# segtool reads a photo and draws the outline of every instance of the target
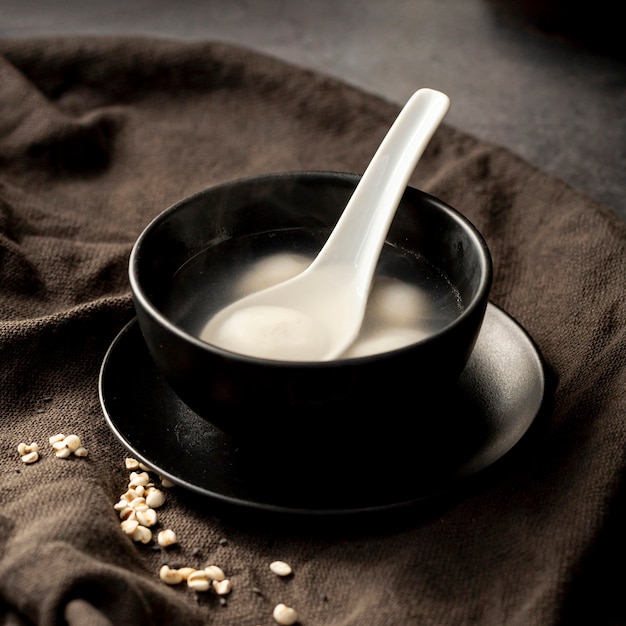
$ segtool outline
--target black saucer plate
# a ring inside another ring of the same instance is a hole
[[[316,457],[299,455],[297,450],[265,450],[242,446],[190,410],[159,375],[149,355],[136,320],[129,322],[114,340],[103,361],[99,382],[100,399],[106,422],[131,455],[180,486],[226,504],[276,512],[331,515],[387,510],[417,503],[446,491],[464,479],[484,471],[509,453],[527,433],[541,410],[546,392],[546,379],[542,359],[532,339],[512,317],[491,303],[473,353],[458,382],[433,415],[418,403],[406,411],[426,413],[420,418],[436,422],[443,411],[458,416],[456,428],[431,429],[427,438],[416,435],[413,441],[405,441],[400,448],[347,452],[342,462],[329,462],[322,449]]]

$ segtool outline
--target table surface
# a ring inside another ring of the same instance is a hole
[[[588,194],[626,219],[626,56],[623,49],[599,45],[602,40],[576,37],[558,21],[551,30],[541,27],[518,7],[525,3],[502,0],[360,0],[349,2],[338,0],[183,0],[178,4],[165,0],[60,0],[56,2],[13,0],[0,0],[0,38],[82,34],[111,34],[160,36],[188,40],[224,41],[241,45],[339,78],[352,85],[402,105],[417,88],[428,86],[448,93],[453,104],[445,121],[457,128],[503,146],[534,165]],[[601,27],[589,22],[585,32],[593,34]]]

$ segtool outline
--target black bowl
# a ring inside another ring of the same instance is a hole
[[[384,263],[387,248],[416,251],[446,275],[458,291],[463,305],[457,317],[442,330],[414,344],[383,353],[327,362],[284,362],[249,357],[220,349],[200,340],[182,322],[193,308],[194,290],[202,289],[207,302],[219,290],[217,285],[192,285],[172,300],[173,285],[181,267],[212,246],[236,238],[252,240],[257,233],[314,232],[328,236],[358,182],[359,175],[329,172],[295,172],[259,176],[218,185],[179,201],[154,219],[136,241],[130,258],[129,275],[138,321],[149,351],[164,379],[191,409],[226,432],[248,442],[277,441],[304,446],[335,443],[340,447],[380,440],[383,433],[392,442],[408,431],[446,428],[446,415],[436,424],[420,424],[420,408],[437,403],[457,379],[469,358],[482,323],[492,279],[491,257],[483,237],[463,215],[440,200],[414,188],[407,188],[392,224],[380,262]],[[254,246],[247,246],[242,254],[254,256]],[[322,245],[323,236],[310,245]]]

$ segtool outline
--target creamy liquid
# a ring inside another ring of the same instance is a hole
[[[285,280],[299,273],[309,265],[316,252],[315,246],[308,242],[300,246],[303,252],[274,252],[287,247],[282,240],[258,236],[260,240],[237,245],[226,242],[208,249],[179,270],[172,288],[172,299],[164,308],[171,318],[187,331],[214,345],[242,354],[285,360],[303,360],[297,356],[314,345],[327,341],[325,332],[302,314],[282,307],[257,307],[241,311],[221,325],[218,335],[207,333],[208,321],[227,305],[249,294]],[[391,246],[386,247],[373,282],[360,335],[341,358],[346,358],[379,353],[415,343],[446,325],[463,310],[458,293],[444,276],[420,257]],[[243,259],[241,266],[236,266],[232,259]],[[287,233],[284,240],[291,242],[294,236]]]

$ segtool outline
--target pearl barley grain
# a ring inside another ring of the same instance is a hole
[[[232,588],[231,582],[228,578],[223,580],[212,580],[211,584],[216,594],[221,596],[229,594]]]
[[[132,540],[140,543],[145,544],[149,543],[152,539],[152,531],[148,528],[139,524],[131,536]]]
[[[179,584],[183,581],[183,577],[179,571],[175,569],[173,569],[166,565],[163,565],[159,571],[159,576],[161,580],[165,583],[169,585],[175,585]]]
[[[71,434],[64,439],[62,443],[72,452],[74,452],[79,449],[82,445],[80,438],[75,434]]]
[[[144,487],[150,482],[150,478],[147,472],[131,472],[130,474],[128,486],[131,488],[139,486],[143,486]]]
[[[199,571],[197,569],[189,566],[185,566],[183,567],[177,569],[177,570],[185,581],[193,574],[197,571]]]
[[[202,570],[197,570],[190,573],[189,574],[186,579],[188,587],[196,591],[207,591],[211,586],[211,582],[208,577],[206,571]]]
[[[39,452],[39,447],[37,443],[33,442],[29,445],[23,442],[17,445],[17,449],[18,453],[22,456],[29,454],[33,452]]]
[[[162,506],[165,502],[165,496],[162,491],[154,487],[148,487],[146,495],[146,502],[149,507],[154,508],[158,508]]]
[[[296,611],[292,608],[282,603],[276,605],[273,611],[273,617],[276,622],[282,626],[291,626],[298,621],[298,615]]]
[[[31,464],[35,462],[39,459],[39,455],[37,451],[33,451],[28,453],[21,456],[21,461],[26,464]]]
[[[282,577],[288,576],[292,573],[292,569],[290,565],[283,561],[278,560],[273,562],[269,565],[270,570],[275,574]]]
[[[219,567],[215,565],[210,565],[206,567],[205,566],[205,570],[210,579],[214,581],[223,581],[226,577],[224,571]]]
[[[135,515],[137,520],[141,525],[146,527],[150,527],[154,526],[157,522],[158,518],[157,514],[155,510],[150,508],[142,509],[144,508],[135,508]]]
[[[68,447],[61,447],[55,451],[55,456],[58,458],[62,459],[66,459],[70,457],[72,453],[71,452]]]
[[[164,529],[158,533],[157,540],[159,545],[163,547],[167,547],[173,545],[177,543],[177,537],[174,531],[170,529]]]
[[[134,532],[135,532],[139,525],[138,521],[134,519],[124,519],[120,524],[122,531],[126,534],[132,536]]]
[[[17,445],[17,450],[22,462],[26,464],[31,464],[36,462],[39,458],[39,447],[37,443],[33,441],[30,445],[23,442]]]
[[[126,457],[124,461],[125,461],[125,467],[129,470],[135,470],[139,469],[139,462],[135,459],[131,457]]]

